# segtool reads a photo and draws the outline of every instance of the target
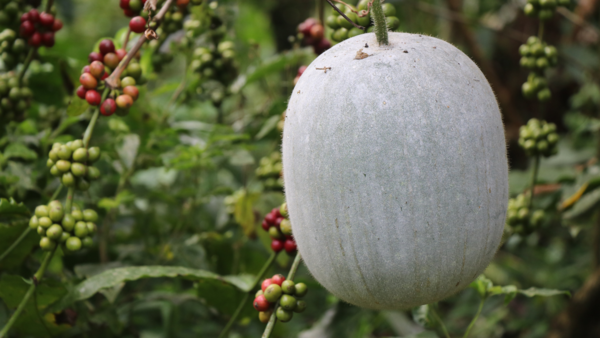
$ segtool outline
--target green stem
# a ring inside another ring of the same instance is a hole
[[[434,319],[439,323],[442,330],[446,338],[450,338],[450,336],[448,332],[446,327],[443,322],[439,316],[436,312],[433,306],[430,306],[430,311]]]
[[[0,262],[16,247],[20,244],[20,243],[28,234],[31,230],[32,229],[28,226],[22,233],[18,239],[6,250],[0,256]]]
[[[373,0],[372,9],[372,15],[376,37],[380,45],[389,45],[388,39],[388,35],[387,26],[385,18],[383,11],[381,0]]]
[[[533,205],[534,189],[537,179],[538,172],[539,168],[540,157],[541,156],[537,155],[534,160],[533,172],[532,174],[530,186],[530,198],[528,208],[530,212],[531,212]]]
[[[274,307],[275,311],[272,314],[262,336],[262,338],[269,338],[272,331],[275,325],[276,321],[276,310],[279,306],[279,302],[277,302]],[[287,280],[293,280],[293,279],[300,264],[301,260],[301,256],[299,252],[298,252],[293,263],[289,273],[287,277]],[[377,1],[379,0],[374,0]]]
[[[41,280],[47,268],[52,257],[56,250],[56,247],[55,249],[47,253],[40,267],[34,275],[32,283],[24,297],[21,301],[17,309],[13,315],[0,332],[0,338],[5,337],[8,332],[17,320],[21,313],[24,309],[27,303],[35,291],[36,287]]]
[[[274,262],[276,257],[277,257],[277,253],[273,252],[267,261],[263,266],[261,270],[257,276],[249,292],[247,292],[233,315],[230,319],[225,327],[219,336],[219,338],[224,338],[227,334],[237,319],[241,312],[244,306],[247,302],[249,298],[251,293],[258,284],[266,272],[271,266]]]
[[[485,298],[481,298],[481,300],[477,312],[472,320],[469,325],[463,337],[464,338],[468,338],[469,334],[475,323],[482,311],[485,300]]]
[[[65,213],[70,213],[72,209],[73,198],[74,192],[74,187],[70,187],[67,194],[65,208]]]
[[[51,201],[55,200],[58,196],[62,190],[63,186],[62,183],[56,190],[51,197],[50,200]]]
[[[93,115],[89,123],[87,128],[84,133],[83,138],[84,148],[88,148],[95,125],[98,119],[100,113],[100,109],[96,107],[94,111]],[[105,88],[105,89],[102,96],[101,102],[105,102],[104,101],[108,96],[110,92],[110,88]]]
[[[544,22],[542,22],[540,21],[538,29],[538,37],[541,41],[543,39],[544,31]]]
[[[18,79],[18,86],[20,87],[25,74],[32,60],[36,50],[36,48],[31,48],[29,52],[23,65],[23,68],[20,73]]]

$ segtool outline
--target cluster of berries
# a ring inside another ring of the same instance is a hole
[[[27,12],[22,14],[21,18],[20,33],[21,37],[26,38],[29,45],[33,47],[38,47],[42,45],[46,47],[50,47],[54,46],[55,40],[55,33],[64,27],[62,21],[56,18],[50,13],[44,12],[40,13],[34,8]]]
[[[553,46],[548,45],[537,37],[531,35],[526,44],[520,45],[519,52],[521,54],[520,65],[531,70],[527,81],[522,86],[522,91],[525,97],[530,98],[536,97],[540,101],[546,101],[550,99],[551,95],[546,79],[542,75],[546,68],[556,66],[558,59],[557,49]]]
[[[4,68],[8,70],[13,69],[17,66],[18,63],[24,62],[29,49],[27,43],[24,39],[18,38],[16,32],[9,28],[5,28],[0,34],[0,58],[4,64]]]
[[[259,166],[256,170],[256,175],[262,180],[264,185],[266,189],[279,191],[283,188],[282,167],[281,153],[276,151],[269,156],[261,158],[259,162]]]
[[[129,109],[137,99],[139,95],[139,91],[135,84],[146,81],[142,75],[142,70],[136,57],[132,59],[125,70],[121,73],[120,86],[122,90],[110,92],[112,97],[106,98],[102,103],[102,96],[100,92],[105,89],[105,80],[127,54],[124,49],[115,50],[114,44],[110,39],[105,39],[100,42],[99,48],[99,52],[91,52],[88,58],[90,65],[84,67],[81,74],[80,79],[81,86],[76,91],[77,96],[87,101],[89,105],[96,106],[100,105],[100,111],[104,116],[109,116],[115,113],[120,116],[125,116],[129,113]],[[114,95],[118,94],[115,100]]]
[[[287,322],[291,320],[294,312],[299,313],[303,312],[306,308],[306,302],[300,299],[304,297],[308,291],[306,284],[302,283],[295,283],[291,280],[287,280],[284,276],[277,274],[272,277],[263,281],[261,285],[261,289],[256,293],[253,305],[256,310],[259,311],[259,320],[263,323],[267,323],[276,307],[275,313],[278,320],[282,322]]]
[[[201,80],[216,80],[223,83],[228,83],[234,80],[237,75],[237,68],[234,61],[235,54],[234,47],[234,43],[230,41],[221,41],[213,50],[203,47],[196,48],[193,53],[193,59],[190,65],[191,70],[199,74]]]
[[[557,6],[563,6],[567,7],[571,4],[571,0],[527,0],[527,3],[524,8],[524,13],[528,16],[537,17],[541,20],[548,20],[552,18],[555,10]]]
[[[522,235],[528,235],[540,225],[544,217],[544,210],[537,210],[531,213],[529,209],[529,198],[525,194],[521,194],[514,198],[509,200],[507,215],[507,225],[511,228],[512,232]]]
[[[122,10],[123,8],[124,14],[128,17],[134,17],[143,14],[142,10],[147,0],[120,0],[120,4],[119,5]]]
[[[300,23],[297,30],[302,35],[301,37],[304,44],[308,46],[312,46],[315,54],[320,55],[331,47],[331,42],[325,38],[325,30],[322,24],[317,20],[313,18],[307,18],[304,22]]]
[[[363,30],[355,27],[342,16],[334,9],[332,7],[332,12],[326,19],[326,23],[333,31],[331,38],[333,41],[340,42],[358,35],[365,33]],[[374,26],[372,25],[371,14],[368,6],[369,0],[361,0],[357,6],[357,9],[339,4],[335,5],[341,11],[350,19],[354,22],[364,27],[367,27],[367,32],[374,32]],[[400,22],[396,16],[396,9],[392,4],[386,3],[382,5],[384,14],[386,18],[386,24],[389,31],[394,31],[399,28]]]
[[[284,250],[289,254],[295,254],[297,250],[297,246],[292,233],[292,229],[287,210],[287,204],[283,203],[279,208],[275,208],[266,215],[262,223],[263,230],[267,231],[272,238],[271,247],[273,251],[278,252]]]
[[[29,108],[32,96],[32,92],[28,87],[23,84],[19,85],[18,76],[13,72],[7,72],[9,73],[0,74],[0,118],[4,118],[11,120],[25,112]]]
[[[92,236],[97,232],[97,227],[95,223],[98,218],[96,211],[88,209],[82,211],[73,206],[71,213],[66,213],[62,204],[60,201],[55,200],[46,205],[37,206],[35,210],[35,214],[30,220],[29,225],[31,229],[37,230],[38,234],[42,237],[39,244],[42,249],[48,251],[54,250],[58,244],[63,244],[65,249],[69,251],[76,251],[80,250],[82,246],[87,247],[93,246],[93,241]]]
[[[559,140],[559,136],[556,132],[556,128],[555,124],[544,121],[540,121],[534,118],[528,121],[528,124],[520,127],[519,144],[526,152],[530,156],[541,156],[548,157],[554,155],[558,152],[557,144]]]
[[[97,147],[85,148],[81,139],[65,143],[67,144],[54,143],[49,153],[49,158],[47,161],[47,167],[50,168],[50,172],[53,176],[60,177],[62,184],[68,187],[75,187],[80,190],[84,191],[89,189],[89,181],[98,179],[100,176],[100,171],[91,164],[99,159],[101,150]]]

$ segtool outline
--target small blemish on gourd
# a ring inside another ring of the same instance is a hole
[[[383,105],[386,105],[386,101],[383,101]]]
[[[456,288],[460,283],[460,281],[458,281],[455,286]]]
[[[491,188],[489,188],[489,193],[491,193]]]

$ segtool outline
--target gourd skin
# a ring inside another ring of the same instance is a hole
[[[298,248],[309,270],[324,287],[344,301],[370,309],[403,309],[440,300],[464,288],[482,272],[493,258],[502,237],[508,200],[508,169],[504,131],[500,113],[493,91],[478,67],[462,52],[450,44],[432,37],[402,33],[389,33],[390,45],[379,47],[373,33],[356,36],[341,43],[317,57],[303,74],[293,91],[286,114],[283,141],[283,163],[287,205]],[[355,59],[360,48],[370,56],[363,59]],[[326,72],[315,68],[332,67]]]

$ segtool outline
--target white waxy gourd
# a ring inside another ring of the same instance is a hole
[[[283,141],[283,161],[286,198],[294,235],[305,264],[317,280],[334,295],[349,303],[372,309],[402,309],[443,299],[465,287],[486,269],[498,248],[504,228],[508,197],[508,169],[504,131],[500,112],[492,89],[478,67],[462,52],[447,42],[427,36],[389,32],[390,46],[378,46],[374,33],[357,36],[340,43],[318,57],[306,70],[295,87],[287,109]]]

